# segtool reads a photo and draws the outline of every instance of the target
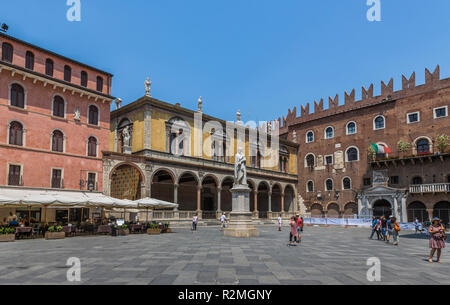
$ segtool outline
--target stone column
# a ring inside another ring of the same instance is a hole
[[[407,211],[406,202],[407,198],[406,195],[404,195],[401,200],[401,216],[402,222],[407,222],[408,220],[407,215]]]
[[[395,217],[398,219],[399,219],[398,210],[398,200],[396,196],[393,197],[394,200],[393,215]]]
[[[258,191],[254,191],[254,217],[259,218],[258,205]]]
[[[202,186],[198,186],[197,189],[197,212],[201,212],[201,196]]]
[[[152,111],[151,107],[148,105],[146,105],[144,109],[144,149],[151,149],[151,127]]]
[[[285,195],[283,192],[281,195],[281,213],[284,217],[285,209]]]
[[[428,216],[430,220],[433,219],[434,211],[434,209],[427,209],[428,215]]]
[[[221,203],[221,194],[222,188],[217,188],[217,197],[218,195],[217,202],[217,211],[216,216],[219,220],[221,215],[222,214]]]
[[[174,203],[178,204],[178,192],[179,184],[174,184]],[[179,209],[174,209],[177,210]]]
[[[268,195],[268,216],[267,216],[269,220],[272,219],[272,192],[269,192]]]

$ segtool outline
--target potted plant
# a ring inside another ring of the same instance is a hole
[[[438,136],[437,135],[436,142],[436,147],[440,153],[445,153],[449,144],[450,137],[447,135],[443,134]]]
[[[400,157],[403,158],[404,158],[405,154],[410,150],[411,146],[411,144],[406,141],[400,140],[397,144],[399,152],[400,152]]]
[[[165,223],[163,226],[162,233],[172,233],[170,226],[170,225],[169,223]]]
[[[147,233],[150,235],[157,235],[161,234],[161,231],[158,224],[153,224],[153,223],[148,225]]]
[[[15,229],[13,228],[9,228],[4,227],[0,228],[0,242],[14,242],[15,240]]]
[[[376,160],[376,153],[373,147],[371,146],[369,146],[367,152],[368,154],[368,158],[369,162],[372,162]]]
[[[62,226],[50,226],[45,234],[45,239],[47,240],[64,239],[65,237],[65,232],[62,231]]]
[[[127,225],[123,224],[123,225],[117,227],[119,237],[120,236],[125,236],[129,235],[130,232]]]

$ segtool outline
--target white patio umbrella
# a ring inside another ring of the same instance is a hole
[[[166,208],[178,208],[178,204],[168,202],[156,199],[147,197],[139,200],[134,201],[140,209],[141,208],[145,208],[147,211],[146,220],[148,223],[148,211],[151,207],[151,209]]]
[[[4,205],[3,206],[7,205],[11,205],[18,204],[20,200],[17,199],[12,197],[7,196],[0,194],[0,205]]]

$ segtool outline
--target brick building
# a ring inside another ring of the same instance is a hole
[[[423,220],[433,216],[439,216],[449,223],[450,197],[450,150],[444,144],[449,142],[445,135],[449,136],[450,118],[448,113],[450,102],[450,79],[440,79],[439,65],[433,73],[427,70],[425,84],[416,85],[414,72],[409,79],[402,76],[402,90],[394,91],[394,79],[390,80],[388,84],[381,82],[381,94],[374,97],[374,87],[372,83],[368,89],[362,87],[362,100],[355,101],[355,90],[345,94],[345,101],[341,106],[338,95],[329,99],[329,108],[324,110],[324,99],[314,103],[314,113],[310,113],[309,104],[301,107],[301,115],[297,117],[296,108],[290,110],[287,116],[279,119],[282,136],[300,144],[298,152],[299,193],[308,213],[321,217],[345,217],[379,215],[395,215],[403,221],[411,221],[418,217]]]
[[[111,74],[75,61],[7,35],[0,32],[0,174],[0,188],[47,189],[64,191],[71,190],[83,191],[90,190],[101,192],[103,183],[102,168],[102,151],[109,149],[110,105],[113,99],[111,95]],[[34,209],[33,214],[34,218],[40,218],[40,209]],[[9,211],[2,211],[2,216]]]

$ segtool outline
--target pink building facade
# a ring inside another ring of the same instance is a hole
[[[102,192],[102,152],[109,149],[110,104],[114,99],[111,95],[112,75],[3,34],[0,35],[0,187],[52,189],[57,190],[97,191]]]

